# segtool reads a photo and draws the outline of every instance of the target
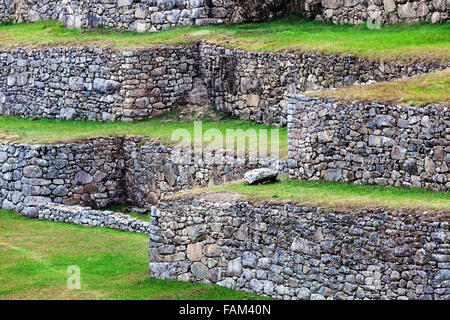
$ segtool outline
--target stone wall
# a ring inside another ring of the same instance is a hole
[[[126,141],[124,145],[125,177],[128,201],[140,207],[145,207],[156,204],[160,198],[172,193],[196,187],[208,187],[242,179],[247,171],[262,167],[273,167],[281,173],[287,173],[287,166],[285,161],[273,159],[250,158],[246,156],[241,156],[236,153],[213,149],[209,152],[199,153],[194,153],[191,148],[169,148],[157,143],[148,143],[142,146],[132,141]]]
[[[114,204],[127,202],[140,207],[148,207],[157,203],[160,198],[168,194],[198,186],[215,185],[243,178],[245,172],[258,166],[273,166],[281,172],[287,172],[287,167],[284,161],[252,159],[235,155],[224,159],[224,163],[209,160],[206,153],[200,157],[181,157],[191,149],[183,148],[167,148],[156,142],[142,142],[141,138],[96,138],[77,142],[57,145],[25,145],[0,143],[0,208],[17,211],[27,216],[36,217],[38,213],[37,209],[41,204],[51,203],[88,206],[92,208],[104,208]],[[217,150],[211,155],[220,154]]]
[[[0,3],[0,22],[33,22],[50,19],[62,21],[69,28],[97,28],[101,27],[122,29],[140,32],[154,32],[179,26],[245,22],[254,21],[267,21],[273,18],[280,17],[292,12],[298,15],[312,19],[330,21],[337,23],[361,24],[376,17],[380,23],[389,24],[403,22],[429,21],[434,23],[445,22],[449,19],[449,3],[445,0],[314,0],[151,0],[138,1],[134,0],[84,0],[80,1],[56,0],[5,0]]]
[[[450,187],[450,111],[448,106],[429,106],[425,107],[395,106],[364,102],[345,103],[317,98],[294,95],[290,97],[288,134],[289,143],[289,170],[291,178],[312,180],[321,179],[332,181],[349,181],[359,184],[375,184],[427,188],[448,191]]]
[[[184,94],[192,89],[193,78],[198,74],[196,62],[198,51],[196,44],[180,47],[163,47],[137,51],[118,51],[109,49],[91,48],[18,49],[13,51],[0,51],[0,114],[75,120],[136,120],[160,114],[171,109]]]
[[[153,117],[185,103],[188,95],[195,88],[193,84],[205,82],[208,98],[216,108],[242,119],[251,119],[265,124],[285,126],[287,122],[287,94],[374,81],[384,81],[406,76],[411,76],[446,68],[448,64],[428,64],[424,63],[406,64],[366,60],[351,55],[343,56],[308,53],[298,54],[245,52],[206,44],[196,44],[183,46],[157,47],[143,50],[125,51],[96,48],[65,48],[0,50],[0,115],[19,115],[27,117],[66,119],[73,120],[130,121]]]
[[[77,203],[93,207],[105,207],[115,203],[124,202],[126,197],[123,181],[124,164],[122,159],[120,138],[103,139],[99,138],[85,141],[81,143],[72,143],[61,145],[25,145],[0,143],[0,208],[17,211],[29,216],[36,217],[38,206],[49,202],[62,203],[71,199],[70,203]]]
[[[352,55],[329,55],[310,53],[297,54],[293,53],[283,53],[249,52],[241,50],[234,50],[207,44],[200,44],[201,65],[200,69],[207,86],[211,100],[217,109],[231,114],[242,119],[249,119],[272,125],[287,125],[287,115],[288,95],[294,93],[329,88],[339,87],[372,81],[386,81],[402,77],[415,75],[445,68],[447,64],[442,65],[421,63],[409,64],[376,61],[363,59]]]
[[[83,0],[79,1],[31,0],[7,0],[0,4],[0,22],[34,22],[42,20],[61,20],[68,28],[113,28],[138,32],[153,32],[170,29],[178,26],[199,25],[252,21],[265,21],[270,18],[281,15],[284,11],[284,7],[272,0],[254,6],[255,0],[146,0],[142,1],[130,0]]]
[[[39,209],[38,219],[59,222],[81,225],[91,227],[103,227],[128,232],[140,233],[145,234],[149,234],[152,228],[149,222],[145,222],[121,213],[106,211],[100,211],[85,207],[75,206],[68,206],[49,203],[51,204],[42,205]]]
[[[280,299],[398,299],[426,299],[449,300],[450,274],[448,238],[449,234],[448,212],[439,217],[434,214],[435,222],[429,220],[434,213],[406,211],[395,213],[383,208],[342,211],[302,206],[267,204],[254,207],[246,203],[214,203],[203,200],[181,199],[162,203],[152,210],[149,256],[150,260],[150,276],[154,278],[213,283],[237,290],[250,291]]]
[[[359,25],[367,22],[376,28],[375,19],[382,24],[393,24],[397,23],[425,21],[436,23],[443,23],[449,20],[449,15],[450,3],[445,0],[289,0],[289,8],[294,12],[306,18],[319,20],[330,21],[336,24],[352,24]]]

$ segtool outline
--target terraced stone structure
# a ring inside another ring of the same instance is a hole
[[[292,178],[306,180],[348,181],[360,184],[374,184],[426,188],[446,191],[450,190],[450,111],[448,106],[440,105],[423,107],[387,105],[364,102],[350,103],[292,95],[290,99],[288,132],[289,138],[289,171]]]
[[[302,54],[266,53],[246,52],[200,43],[191,45],[158,47],[129,51],[95,48],[51,48],[4,50],[0,51],[0,115],[16,115],[38,118],[50,118],[74,120],[130,121],[153,117],[186,103],[189,94],[194,88],[208,93],[202,99],[220,110],[242,119],[250,119],[264,124],[286,126],[287,116],[288,94],[314,89],[329,88],[372,81],[383,81],[430,72],[448,67],[448,63],[401,63],[372,61],[351,55],[345,56],[306,53]]]
[[[238,290],[250,291],[280,299],[394,299],[401,300],[408,299],[449,300],[450,277],[448,238],[449,234],[448,213],[438,214],[405,209],[395,212],[391,208],[338,210],[306,206],[280,205],[267,203],[255,207],[246,203],[227,201],[218,202],[186,198],[167,201],[152,210],[149,256],[150,260],[150,276],[156,278],[211,283]],[[224,194],[221,198],[230,199],[230,195]]]
[[[0,50],[0,115],[18,115],[27,117],[75,120],[130,121],[153,117],[186,103],[192,91],[207,92],[200,99],[235,117],[278,126],[289,126],[289,162],[272,159],[253,159],[215,149],[206,159],[186,148],[170,147],[138,138],[98,138],[55,145],[27,145],[0,142],[0,208],[19,212],[27,217],[150,234],[150,275],[155,278],[212,283],[238,290],[245,290],[281,299],[450,299],[449,213],[408,209],[376,208],[342,209],[284,204],[266,203],[257,206],[235,200],[240,195],[222,194],[200,196],[207,199],[179,197],[159,202],[164,196],[189,188],[211,186],[239,179],[251,168],[271,167],[302,180],[324,180],[426,188],[448,191],[450,186],[450,112],[447,106],[408,107],[362,102],[347,103],[295,95],[300,92],[411,76],[448,68],[448,63],[402,63],[373,61],[356,57],[306,53],[257,53],[229,49],[205,43],[180,46],[164,46],[126,51],[96,48],[53,48]],[[142,32],[154,32],[179,26],[268,20],[293,11],[305,17],[337,23],[368,24],[426,21],[445,23],[449,17],[449,0],[265,0],[106,0],[59,1],[53,0],[8,0],[0,2],[0,23],[47,20],[61,20],[69,28],[112,28]],[[95,210],[122,203],[153,209],[151,224],[113,213]]]
[[[286,126],[287,120],[289,95],[302,92],[327,88],[333,88],[365,83],[372,81],[387,81],[398,78],[411,76],[447,68],[449,63],[406,63],[368,60],[352,55],[331,55],[312,53],[299,54],[295,53],[250,52],[241,50],[235,50],[208,44],[200,44],[201,63],[200,70],[209,92],[210,99],[215,107],[220,110],[242,119],[248,119],[270,125]]]

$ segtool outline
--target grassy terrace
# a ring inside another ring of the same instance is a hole
[[[182,27],[171,30],[150,34],[139,34],[115,30],[70,30],[64,27],[59,22],[51,21],[45,21],[32,24],[5,25],[0,27],[0,47],[9,48],[26,46],[30,47],[43,46],[74,46],[91,45],[120,48],[147,48],[154,45],[188,43],[199,41],[205,41],[229,47],[255,51],[308,51],[337,54],[346,54],[350,53],[372,59],[409,61],[418,59],[433,62],[448,61],[450,57],[450,23],[439,25],[434,25],[423,23],[387,26],[379,30],[370,30],[365,26],[336,25],[315,21],[307,21],[297,18],[288,18],[280,20],[264,23],[219,26],[187,27]]]
[[[421,106],[431,104],[450,104],[450,67],[449,69],[411,78],[396,80],[389,82],[347,87],[335,90],[325,90],[308,94],[312,96],[318,96],[326,98],[333,98],[345,101],[366,100],[377,102],[390,102],[398,104],[411,104]]]
[[[0,116],[0,141],[11,141],[21,143],[45,143],[49,144],[93,137],[126,136],[143,136],[161,141],[169,145],[176,144],[171,138],[175,130],[187,130],[194,138],[194,122],[190,120],[181,120],[172,113],[150,119],[131,123],[121,122],[69,121],[62,120],[42,119],[33,121],[25,118]],[[243,130],[235,132],[237,136],[243,136],[250,130],[255,130],[256,134],[266,129],[268,141],[274,148],[278,145],[281,158],[287,156],[287,128],[276,128],[242,120],[214,120],[206,118],[202,120],[202,133],[214,133],[215,129],[225,136],[227,130]],[[279,139],[271,142],[272,130],[279,130]],[[218,147],[223,148],[221,142],[216,140],[211,143]],[[245,149],[252,150],[252,145],[247,141]],[[211,140],[204,137],[203,144],[209,144]]]
[[[194,194],[224,192],[233,193],[237,193],[241,195],[240,200],[258,203],[262,201],[283,201],[303,204],[318,205],[326,207],[371,207],[382,206],[450,211],[450,196],[448,192],[441,192],[419,189],[366,185],[356,185],[349,183],[344,183],[313,181],[293,181],[283,176],[280,182],[273,184],[250,186],[245,182],[240,182],[202,189],[196,189],[183,192],[182,194]]]
[[[30,220],[10,211],[0,210],[0,300],[20,299],[140,299],[164,300],[187,299],[191,300],[240,299],[261,299],[253,294],[238,292],[212,285],[183,283],[182,282],[148,279],[148,237],[144,235],[134,234],[99,228],[94,228],[44,221]],[[66,271],[70,265],[79,265],[81,272],[81,290],[68,290],[66,285],[69,275]]]

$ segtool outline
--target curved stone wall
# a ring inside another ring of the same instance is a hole
[[[302,206],[263,204],[257,207],[244,203],[216,203],[203,200],[181,199],[162,203],[152,210],[149,256],[150,260],[150,274],[152,278],[212,283],[238,290],[250,291],[280,299],[382,299],[403,300],[407,299],[448,300],[450,284],[450,251],[448,247],[449,234],[448,212],[439,217],[437,213],[415,212],[411,209],[394,212],[387,209],[353,209],[349,211]]]
[[[289,138],[289,171],[292,178],[306,180],[350,181],[359,184],[375,184],[427,188],[446,191],[450,190],[450,111],[448,106],[433,106],[421,107],[385,105],[365,102],[342,103],[337,101],[294,95],[290,97],[288,134]]]

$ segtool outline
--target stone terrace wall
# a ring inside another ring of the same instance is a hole
[[[288,94],[321,89],[338,87],[371,81],[385,81],[406,76],[410,76],[433,71],[446,67],[448,65],[435,65],[422,63],[408,64],[382,62],[367,60],[351,55],[344,56],[309,53],[300,54],[283,53],[250,52],[239,50],[234,50],[207,44],[200,44],[201,75],[205,79],[211,100],[217,109],[231,114],[236,117],[253,120],[270,125],[286,125],[287,119]]]
[[[410,107],[385,105],[361,102],[346,103],[294,95],[290,97],[288,134],[289,140],[289,171],[292,178],[313,180],[318,179],[333,181],[350,181],[360,184],[373,183],[377,184],[426,188],[448,191],[450,187],[450,111],[447,106]]]
[[[246,52],[205,44],[163,47],[131,51],[91,48],[18,49],[13,51],[0,51],[0,115],[19,115],[27,117],[39,117],[74,120],[129,121],[153,117],[169,110],[173,107],[185,103],[187,94],[194,89],[194,83],[199,83],[203,80],[208,90],[208,97],[216,108],[239,118],[252,120],[271,125],[287,125],[287,94],[325,88],[336,87],[375,80],[380,81],[420,74],[446,68],[448,64],[434,64],[416,63],[412,65],[365,60],[354,56],[321,55],[312,53],[296,54]]]
[[[279,16],[283,9],[277,6],[258,3],[257,7],[252,6],[252,0],[148,0],[141,1],[131,0],[83,0],[79,1],[33,0],[5,0],[0,5],[0,22],[35,22],[49,19],[62,21],[68,28],[113,28],[141,32],[153,32],[169,29],[178,26],[201,25],[249,21],[264,21],[274,16]]]
[[[78,203],[94,207],[105,207],[114,203],[120,203],[125,201],[125,187],[123,183],[124,167],[121,149],[122,142],[120,138],[103,139],[99,138],[85,141],[81,143],[72,143],[61,145],[24,145],[0,143],[0,207],[4,209],[15,210],[29,216],[35,217],[37,213],[36,209],[39,205],[51,202],[62,203],[71,198],[71,203]]]
[[[73,28],[85,27],[90,28],[107,27],[142,32],[152,32],[169,29],[178,26],[244,22],[253,21],[266,21],[275,17],[279,17],[291,12],[311,19],[331,21],[335,23],[363,24],[370,18],[378,18],[381,23],[388,24],[402,22],[430,21],[436,23],[449,21],[449,3],[445,0],[324,0],[204,0],[84,0],[80,1],[56,0],[5,0],[0,3],[0,22],[34,22],[48,19],[61,21],[67,26]]]
[[[449,17],[449,13],[450,3],[445,0],[289,0],[288,5],[291,10],[300,15],[312,19],[330,21],[336,24],[362,24],[366,23],[368,19],[376,19],[383,24],[392,24],[396,23],[426,21],[434,23],[442,23],[448,21]],[[368,21],[373,22],[373,20]]]
[[[212,150],[211,155],[187,156],[192,150],[184,148],[167,148],[162,145],[149,143],[143,146],[138,146],[137,142],[128,141],[124,142],[124,155],[126,171],[125,177],[128,201],[142,207],[156,204],[161,197],[176,192],[197,187],[220,185],[224,183],[242,179],[247,171],[260,167],[273,167],[281,173],[287,173],[287,166],[285,161],[270,159],[250,159],[246,157],[241,157],[234,153],[230,155],[222,150]]]
[[[38,218],[44,220],[74,224],[87,226],[90,227],[103,227],[128,232],[132,232],[145,234],[149,234],[152,228],[149,222],[145,222],[117,212],[92,210],[91,208],[76,206],[69,207],[64,205],[52,204],[48,204],[40,206]]]
[[[164,47],[138,51],[117,51],[109,49],[89,48],[20,49],[12,51],[0,51],[0,114],[75,120],[80,119],[111,121],[109,120],[136,120],[157,115],[169,110],[188,91],[192,89],[193,78],[198,74],[196,62],[198,50],[196,45],[179,47]]]
[[[197,186],[215,185],[243,178],[245,172],[258,166],[273,166],[281,172],[288,172],[285,161],[265,160],[257,159],[253,162],[235,155],[222,164],[210,162],[205,157],[179,161],[180,155],[188,153],[186,148],[168,148],[156,143],[141,143],[141,139],[105,138],[96,138],[77,142],[58,145],[24,145],[0,143],[0,208],[17,211],[31,217],[36,217],[38,207],[43,204],[51,203],[88,206],[94,208],[103,208],[114,204],[127,202],[140,207],[148,207],[157,203],[162,196]]]
[[[280,299],[425,299],[448,300],[450,284],[450,251],[448,246],[449,222],[428,222],[426,212],[396,214],[382,209],[352,210],[348,212],[339,212],[310,207],[301,207],[264,204],[256,208],[246,203],[212,203],[202,200],[188,199],[162,203],[152,210],[149,256],[150,260],[150,274],[152,278],[212,283],[238,290],[251,291]]]

